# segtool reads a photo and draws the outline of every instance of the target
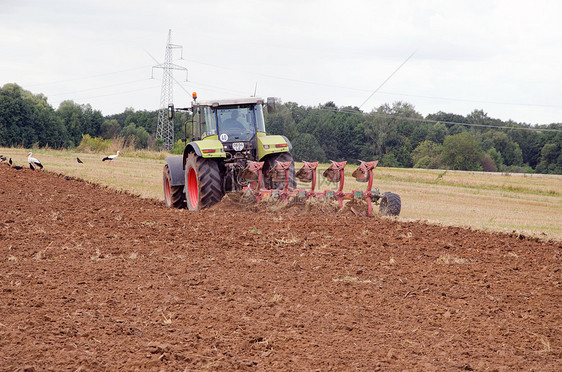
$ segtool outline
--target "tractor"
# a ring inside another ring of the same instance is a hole
[[[257,97],[204,101],[198,101],[195,93],[191,107],[182,109],[169,105],[168,117],[172,120],[175,111],[191,111],[192,141],[187,143],[182,156],[167,157],[163,173],[163,181],[166,206],[199,210],[217,204],[227,192],[238,192],[249,201],[259,201],[270,198],[284,202],[292,201],[301,202],[310,199],[316,199],[336,202],[342,209],[345,201],[362,200],[367,206],[367,216],[372,214],[372,204],[378,205],[380,215],[398,216],[401,209],[401,201],[398,195],[390,192],[380,193],[378,189],[373,190],[373,172],[379,161],[362,162],[352,175],[357,181],[367,183],[366,190],[343,191],[345,178],[344,171],[347,162],[333,162],[323,174],[325,179],[339,184],[338,190],[316,191],[318,163],[303,162],[302,168],[295,172],[295,165],[290,151],[292,147],[290,142],[284,135],[266,135],[263,111],[265,107],[269,113],[276,111],[276,100],[272,98],[265,100]],[[302,182],[312,184],[310,189],[297,189],[296,179]]]
[[[198,101],[194,92],[191,108],[174,108],[173,104],[168,107],[168,117],[173,120],[175,111],[191,111],[192,141],[187,143],[182,156],[167,157],[163,173],[164,190],[166,206],[198,210],[209,207],[219,202],[226,193],[240,191],[251,182],[243,176],[243,172],[250,162],[263,162],[263,172],[267,175],[277,162],[290,163],[289,183],[292,187],[296,186],[294,164],[290,151],[292,147],[290,142],[284,135],[266,135],[263,109],[274,112],[277,104],[274,98],[261,99],[256,97],[203,101]],[[262,179],[262,186],[269,189],[280,188],[280,183],[267,176]]]

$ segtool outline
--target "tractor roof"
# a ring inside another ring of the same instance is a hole
[[[204,106],[226,106],[230,105],[251,104],[264,104],[264,99],[260,97],[248,97],[246,98],[222,99],[214,100],[198,101],[193,105]]]

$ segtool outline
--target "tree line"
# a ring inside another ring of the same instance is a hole
[[[293,145],[292,154],[298,160],[326,162],[330,160],[354,162],[358,160],[379,159],[381,166],[513,172],[529,172],[562,174],[562,124],[558,123],[536,127],[525,124],[491,118],[481,110],[475,110],[466,116],[443,112],[422,116],[410,103],[400,102],[382,105],[367,114],[356,107],[338,107],[332,102],[310,107],[291,102],[280,104],[277,113],[266,115],[266,127],[269,134],[287,135]],[[125,145],[160,150],[160,143],[155,137],[159,111],[136,111],[128,108],[121,114],[105,116],[87,104],[82,105],[69,101],[62,102],[56,110],[49,105],[45,96],[27,91],[16,84],[6,84],[0,90],[0,146],[71,148],[79,146],[85,136],[107,140],[121,138]],[[175,118],[175,152],[183,151],[184,125],[189,119],[189,114],[181,112]]]
[[[537,127],[491,118],[481,110],[475,110],[467,116],[440,112],[423,117],[411,104],[403,102],[382,105],[369,113],[362,112],[356,107],[338,107],[331,102],[314,107],[303,107],[291,102],[282,105],[281,110],[267,119],[268,133],[273,134],[283,134],[292,139],[294,157],[298,160],[346,160],[350,161],[378,159],[382,166],[397,167],[515,172],[562,173],[562,124],[550,124]]]

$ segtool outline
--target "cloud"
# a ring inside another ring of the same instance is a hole
[[[307,106],[333,101],[338,105],[359,105],[416,49],[416,54],[367,103],[365,110],[398,100],[410,102],[424,115],[438,111],[467,114],[476,109],[483,109],[492,117],[535,123],[560,121],[562,110],[557,101],[562,94],[560,65],[562,28],[557,18],[562,12],[562,3],[550,1],[379,1],[353,0],[345,2],[327,1],[165,1],[156,5],[147,1],[3,1],[0,14],[0,84],[14,82],[31,91],[44,93],[55,107],[66,98],[89,104],[106,114],[122,112],[126,107],[152,110],[158,108],[160,100],[160,81],[150,79],[154,59],[163,62],[168,30],[172,28],[172,42],[183,46],[184,61],[175,61],[189,69],[189,81],[175,87],[175,99],[187,102],[193,89],[203,96],[219,98],[252,94],[257,85],[257,94],[276,96]],[[154,76],[159,79],[162,74],[155,70]],[[174,50],[174,56],[179,57],[179,50]]]

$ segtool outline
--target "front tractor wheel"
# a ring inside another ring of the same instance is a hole
[[[382,194],[380,199],[379,212],[381,215],[390,216],[399,216],[401,209],[401,200],[399,195],[390,192],[386,192]]]
[[[194,153],[190,153],[186,162],[185,171],[185,196],[187,203],[188,210],[198,210],[209,207],[219,202],[224,195],[222,188],[222,179],[217,162],[211,159],[206,159],[196,155]]]
[[[172,186],[170,171],[167,163],[164,167],[163,176],[163,181],[165,201],[167,207],[181,208],[185,208],[186,204],[185,194],[183,190],[183,185],[179,186]]]

